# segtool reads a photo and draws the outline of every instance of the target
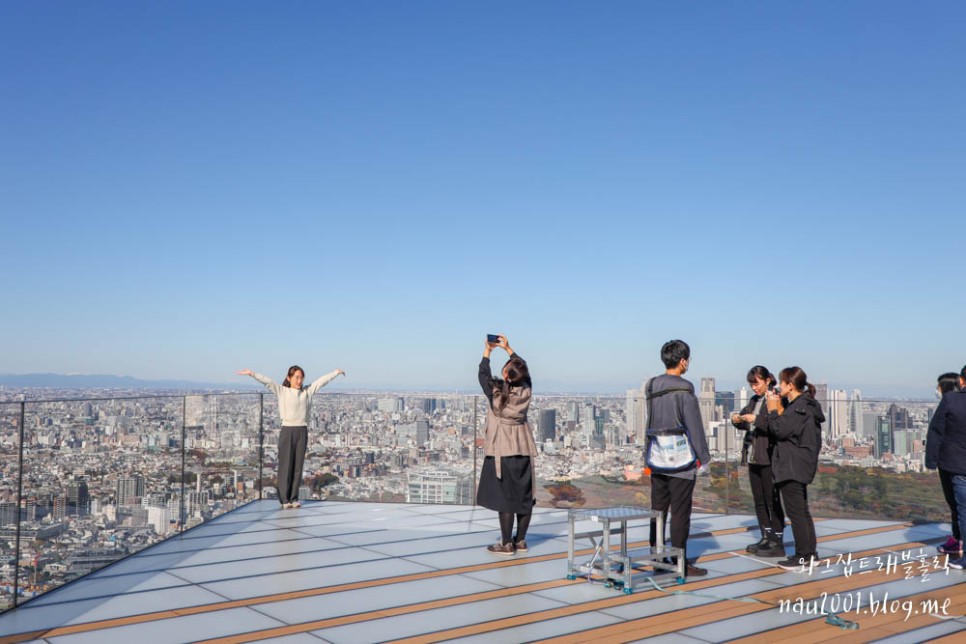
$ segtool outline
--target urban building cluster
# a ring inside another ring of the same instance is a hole
[[[50,391],[56,402],[0,402],[0,601],[9,604],[15,578],[24,598],[43,592],[257,498],[272,498],[279,426],[274,397],[255,394],[146,395],[142,392]],[[316,395],[300,498],[473,504],[482,451],[486,399],[478,395],[432,394],[322,394]],[[577,395],[536,396],[529,416],[541,454],[536,462],[538,479],[543,483],[603,476],[615,481],[640,478],[646,409],[643,385],[622,397]],[[823,461],[912,472],[922,470],[925,431],[936,403],[863,400],[861,393],[821,388],[818,394],[829,420],[824,429]],[[716,391],[714,378],[701,378],[698,394],[710,448],[715,458],[737,460],[742,435],[731,427],[728,416],[748,402],[749,390]],[[0,400],[16,400],[18,391],[5,388]],[[19,467],[21,435],[23,467]]]

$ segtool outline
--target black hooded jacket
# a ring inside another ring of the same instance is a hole
[[[807,484],[812,482],[816,473],[822,441],[821,436],[821,424],[826,420],[820,405],[809,393],[802,393],[784,408],[784,412],[780,416],[775,410],[768,413],[768,432],[774,437],[775,443],[772,455],[772,465],[775,483],[791,480]]]

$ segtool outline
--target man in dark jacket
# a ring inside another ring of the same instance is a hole
[[[966,390],[945,393],[928,427],[926,446],[926,467],[932,469],[938,468],[949,473],[951,477],[961,533],[966,535]],[[961,553],[959,557],[948,560],[949,568],[962,569],[966,566],[966,557]],[[966,365],[960,373],[960,385],[966,388]]]
[[[647,425],[648,429],[669,429],[683,427],[686,431],[697,460],[678,472],[651,472],[651,508],[666,513],[670,508],[671,518],[670,525],[671,545],[686,553],[692,508],[692,499],[699,467],[706,472],[710,457],[699,407],[692,383],[681,377],[688,369],[690,362],[690,347],[682,340],[673,340],[663,344],[661,357],[667,372],[648,381],[646,388],[648,412]],[[687,562],[685,572],[686,576],[702,576],[707,574],[707,570]],[[650,540],[652,547],[656,542],[656,521],[652,519]]]

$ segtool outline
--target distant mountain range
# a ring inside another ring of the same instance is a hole
[[[107,389],[163,389],[186,390],[235,390],[253,388],[247,383],[240,382],[232,383],[210,383],[181,380],[144,380],[128,376],[67,374],[46,373],[42,374],[10,374],[0,375],[0,386],[64,389],[82,389],[86,388]]]

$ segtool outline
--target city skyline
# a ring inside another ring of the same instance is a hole
[[[930,397],[938,374],[964,368],[966,347],[954,332],[966,309],[954,286],[964,232],[961,189],[966,143],[960,115],[966,91],[959,78],[965,6],[950,1],[921,6],[870,1],[833,5],[710,6],[617,2],[604,9],[573,3],[488,3],[485,8],[421,2],[359,6],[222,4],[171,5],[6,3],[0,9],[0,67],[8,85],[0,109],[5,315],[0,316],[1,374],[78,373],[231,383],[237,369],[252,368],[278,379],[289,364],[301,364],[309,379],[339,367],[349,374],[341,388],[470,390],[486,333],[504,333],[531,365],[538,391],[622,392],[663,371],[657,353],[665,340],[682,338],[693,347],[692,383],[709,376],[737,387],[750,365],[802,366],[813,381],[874,396]]]

